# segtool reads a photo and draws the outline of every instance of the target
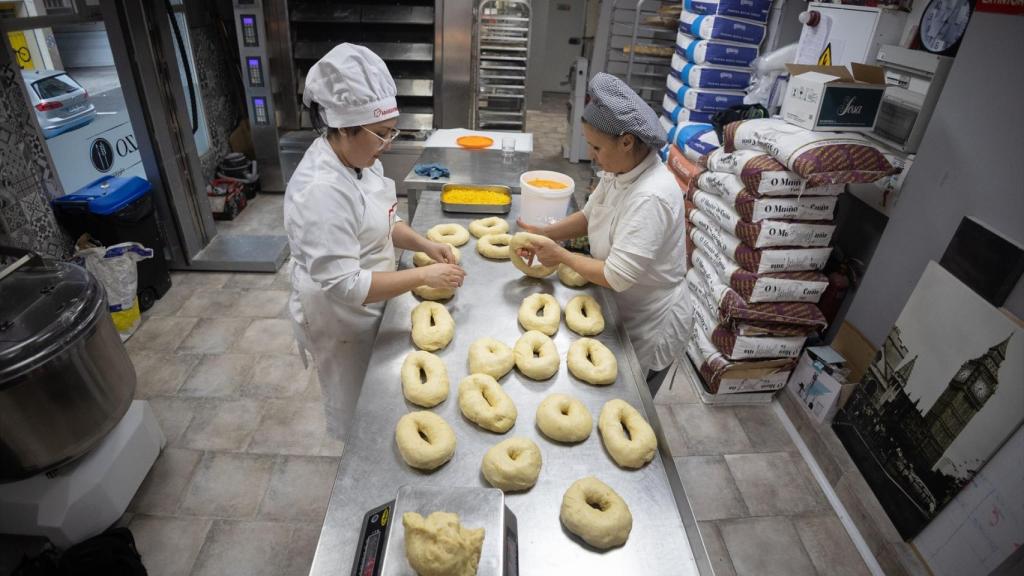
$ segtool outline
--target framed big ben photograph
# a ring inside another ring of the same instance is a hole
[[[833,420],[833,428],[900,533],[907,540],[918,534],[973,477],[1024,421],[1024,341],[1020,321],[990,303],[939,264],[930,262],[853,396]]]

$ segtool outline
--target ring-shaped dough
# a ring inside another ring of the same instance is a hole
[[[572,443],[580,442],[587,439],[591,433],[593,422],[591,413],[580,400],[564,394],[551,394],[543,400],[537,408],[535,420],[537,426],[546,437],[559,442]]]
[[[512,236],[503,232],[502,234],[490,234],[480,237],[476,244],[477,252],[483,256],[490,259],[509,259],[509,248]]]
[[[564,494],[560,511],[560,519],[567,529],[595,548],[608,549],[623,545],[628,539],[632,526],[632,516],[627,504],[613,489],[595,477],[591,476],[575,481]]]
[[[477,238],[481,238],[487,235],[493,235],[504,234],[508,232],[510,227],[507,221],[497,216],[493,216],[472,221],[469,225],[469,232]]]
[[[413,256],[413,263],[415,267],[420,267],[438,263],[424,252],[415,252]],[[459,264],[461,260],[461,253],[459,249],[453,246],[451,248],[453,254],[454,260],[453,264]]]
[[[424,351],[415,351],[408,354],[403,362],[401,370],[401,378],[404,396],[410,402],[422,407],[429,408],[437,405],[447,398],[449,391],[449,379],[446,367],[441,359],[432,353]]]
[[[620,467],[636,469],[641,468],[653,459],[657,446],[657,439],[651,427],[643,416],[628,403],[620,399],[613,399],[604,404],[600,414],[598,427],[605,447],[613,459]]]
[[[518,250],[525,247],[532,242],[543,237],[527,232],[519,232],[513,236],[510,246],[509,257],[515,267],[528,276],[536,278],[543,278],[548,276],[555,272],[556,267],[537,264],[530,266],[517,253]]]
[[[597,300],[588,295],[578,295],[570,300],[566,307],[566,325],[572,330],[582,336],[594,336],[599,334],[603,331],[605,324],[601,307]]]
[[[435,242],[446,243],[456,247],[466,244],[469,240],[469,232],[461,225],[454,223],[437,224],[428,230],[426,237]]]
[[[561,321],[561,307],[555,298],[549,294],[537,293],[529,296],[524,299],[518,311],[518,322],[527,330],[535,330],[543,333],[548,336],[554,335],[557,331]]]
[[[412,289],[412,293],[423,300],[434,301],[440,301],[447,300],[453,297],[456,292],[456,288],[434,288],[427,285],[423,285]]]
[[[486,374],[472,374],[461,381],[459,387],[459,407],[464,416],[482,428],[497,433],[507,432],[515,423],[517,416],[517,410],[511,398],[494,378]]]
[[[476,576],[485,534],[485,528],[470,529],[460,525],[458,514],[440,511],[434,511],[425,520],[420,514],[413,512],[404,513],[402,519],[405,543],[405,553],[409,564],[418,576]]]
[[[566,286],[574,288],[579,288],[588,284],[588,281],[581,275],[572,268],[564,264],[559,264],[557,271],[559,280]]]
[[[542,459],[540,450],[536,443],[526,437],[513,437],[497,444],[488,450],[483,457],[481,468],[485,478],[491,485],[504,491],[524,491],[535,485],[542,466]]]
[[[496,379],[500,379],[515,366],[515,359],[512,349],[505,344],[492,338],[481,338],[471,344],[468,355],[469,373],[474,374],[486,374]]]
[[[617,361],[613,353],[603,344],[597,340],[590,338],[581,338],[571,344],[567,357],[567,364],[570,371],[575,377],[589,384],[601,386],[614,383],[617,377]]]
[[[515,363],[522,374],[534,380],[545,380],[557,373],[560,363],[560,357],[553,341],[546,335],[538,331],[528,331],[519,338],[514,346]]]
[[[428,471],[436,469],[448,461],[454,454],[456,439],[453,429],[441,416],[429,411],[418,411],[403,415],[399,420],[396,427],[396,442],[403,460],[411,467]]]
[[[437,302],[425,301],[417,305],[412,312],[412,340],[420,349],[432,352],[445,348],[453,338],[455,326],[453,319],[445,307]]]

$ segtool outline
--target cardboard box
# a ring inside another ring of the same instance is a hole
[[[871,131],[874,126],[884,91],[886,87],[884,72],[881,67],[852,63],[852,72],[844,66],[821,66],[786,64],[790,77],[781,108],[781,116],[787,122],[813,131]]]
[[[802,355],[787,384],[787,389],[818,423],[829,423],[836,413],[845,403],[857,385],[846,381],[845,359],[830,346],[808,347]]]

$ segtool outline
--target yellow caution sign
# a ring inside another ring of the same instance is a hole
[[[9,41],[12,48],[18,64],[21,69],[26,70],[34,70],[35,68],[31,53],[28,46],[24,32],[20,31],[8,32]]]
[[[817,62],[817,65],[824,66],[832,66],[832,54],[831,43],[829,43],[822,52]]]

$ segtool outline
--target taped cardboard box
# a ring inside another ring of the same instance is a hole
[[[830,346],[808,347],[802,355],[787,384],[787,389],[818,423],[830,422],[838,410],[844,405],[855,389],[857,382],[849,382],[846,377],[849,371],[845,366],[846,359]]]
[[[886,88],[884,71],[881,67],[852,63],[851,68],[844,66],[821,66],[794,64],[785,64],[790,76],[781,108],[781,118],[787,122],[808,130],[852,132],[857,131],[871,131],[874,127],[883,94]]]

